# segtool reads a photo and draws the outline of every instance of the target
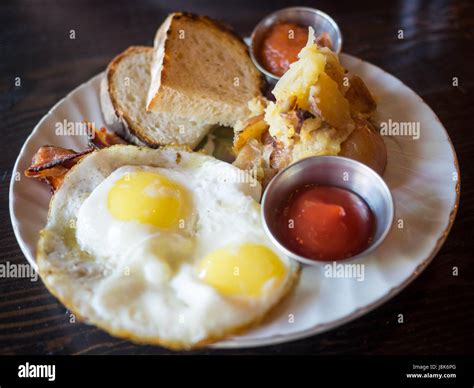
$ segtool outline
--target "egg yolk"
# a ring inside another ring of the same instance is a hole
[[[199,277],[204,281],[216,289],[221,293],[227,296],[257,297],[262,295],[266,289],[265,285],[271,280],[274,279],[273,287],[280,284],[286,272],[285,267],[280,259],[272,250],[265,246],[258,244],[246,243],[235,247],[236,246],[221,248],[215,251],[206,256],[199,264]]]
[[[186,189],[182,186],[164,176],[155,173],[139,171],[128,173],[114,183],[108,194],[108,208],[113,217],[122,221],[136,221],[140,223],[153,225],[159,228],[166,229],[180,227],[184,221],[185,217],[189,210],[190,197]]]

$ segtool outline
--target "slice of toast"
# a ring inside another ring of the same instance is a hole
[[[152,66],[152,78],[146,106],[149,111],[173,114],[180,114],[185,117],[191,117],[197,122],[234,126],[237,121],[245,120],[249,114],[247,102],[256,96],[260,96],[263,85],[263,77],[251,61],[246,44],[229,29],[206,17],[185,13],[174,13],[169,15],[157,32],[154,43],[154,56]]]
[[[146,112],[146,98],[151,78],[150,72],[153,55],[153,48],[136,46],[129,48],[115,58],[109,65],[105,76],[102,81],[100,94],[102,110],[106,123],[112,129],[121,133],[130,141],[138,145],[147,145],[153,147],[172,144],[188,145],[193,149],[209,131],[212,126],[187,119],[172,113],[166,113]]]

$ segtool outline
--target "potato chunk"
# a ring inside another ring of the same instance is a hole
[[[356,127],[347,140],[342,143],[339,155],[354,159],[367,165],[373,169],[382,176],[387,163],[387,151],[386,146],[382,137],[376,130],[372,129],[370,123],[364,120],[356,120]]]
[[[350,107],[349,103],[339,90],[338,85],[333,79],[323,72],[321,73],[315,89],[313,112],[316,115],[320,114],[323,119],[335,128],[342,131],[351,130],[353,127],[353,121],[350,114]]]
[[[361,113],[365,115],[370,115],[376,108],[376,103],[373,98],[370,92],[361,78],[357,75],[353,75],[350,79],[350,86],[345,95],[351,106],[351,111],[356,114]]]

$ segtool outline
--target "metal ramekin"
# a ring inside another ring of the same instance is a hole
[[[373,252],[382,242],[389,232],[393,222],[394,212],[394,204],[390,190],[382,178],[373,170],[367,166],[355,160],[338,156],[316,156],[303,159],[291,165],[277,174],[268,185],[263,196],[261,209],[264,228],[271,240],[284,254],[304,264],[319,265],[320,261],[299,255],[287,248],[278,238],[273,222],[278,215],[278,211],[282,202],[286,198],[297,188],[307,184],[315,184],[333,186],[352,191],[365,200],[373,213],[375,220],[375,232],[372,241],[365,250],[354,256],[343,260],[356,259]]]
[[[342,34],[336,22],[327,14],[319,10],[308,7],[290,7],[282,9],[270,14],[261,20],[254,29],[251,35],[250,50],[250,54],[253,61],[256,66],[266,77],[270,84],[275,84],[280,78],[270,72],[261,65],[259,61],[259,51],[262,41],[270,27],[279,22],[288,22],[298,24],[304,26],[312,26],[317,36],[323,32],[327,32],[330,36],[332,43],[334,52],[339,53],[342,48]]]

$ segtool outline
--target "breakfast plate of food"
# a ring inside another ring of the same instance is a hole
[[[439,251],[453,223],[458,208],[460,185],[456,154],[445,128],[424,101],[401,81],[372,64],[341,52],[342,38],[336,23],[326,14],[310,8],[296,7],[277,11],[260,22],[246,42],[226,26],[207,17],[178,12],[169,15],[157,31],[153,47],[133,46],[116,56],[106,70],[70,92],[42,118],[24,144],[16,162],[10,188],[10,215],[19,246],[53,296],[79,318],[119,338],[176,349],[191,349],[204,346],[231,348],[259,346],[291,341],[326,331],[363,315],[392,298],[418,276]]]

